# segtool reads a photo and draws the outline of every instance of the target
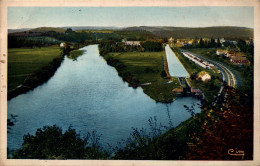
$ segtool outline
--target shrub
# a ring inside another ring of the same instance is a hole
[[[23,144],[21,148],[13,152],[13,158],[20,159],[88,159],[103,158],[107,158],[107,152],[102,152],[98,142],[100,137],[94,131],[92,134],[88,133],[87,137],[83,139],[77,134],[75,130],[70,127],[63,134],[61,128],[54,125],[52,126],[44,126],[43,129],[37,129],[35,135],[28,134],[24,136],[24,140]]]

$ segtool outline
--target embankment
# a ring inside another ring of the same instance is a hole
[[[63,54],[58,57],[53,59],[53,61],[48,64],[48,65],[41,68],[42,69],[38,71],[34,74],[32,74],[28,76],[27,77],[22,85],[12,90],[8,91],[7,97],[8,99],[9,100],[21,94],[33,89],[47,81],[47,80],[53,76],[58,68],[61,64],[61,63],[64,58],[64,54]]]

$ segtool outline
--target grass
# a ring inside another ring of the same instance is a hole
[[[170,81],[170,79],[168,79],[162,78],[160,74],[163,69],[163,65],[162,58],[165,53],[164,51],[160,52],[136,52],[114,53],[110,53],[105,56],[110,56],[119,61],[123,63],[126,67],[124,68],[125,72],[129,72],[135,78],[139,80],[139,84],[143,89],[144,93],[151,97],[153,99],[158,102],[169,102],[174,101],[172,100],[176,98],[176,95],[171,91],[175,88],[181,87],[180,86],[176,77],[171,79],[172,83],[166,83]],[[141,85],[147,83],[152,83],[148,85]],[[124,71],[118,71],[119,73]]]
[[[76,59],[83,54],[84,50],[74,50],[72,51],[71,51],[68,57],[69,58],[74,60],[78,60]]]
[[[23,83],[27,76],[33,74],[39,70],[43,67],[48,65],[54,58],[59,57],[61,52],[59,47],[57,46],[51,46],[49,47],[45,47],[29,49],[21,48],[14,48],[8,49],[8,90],[10,90],[15,89],[18,85],[23,84]]]

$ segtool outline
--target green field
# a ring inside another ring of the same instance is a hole
[[[110,53],[106,55],[118,60],[123,63],[126,67],[124,72],[128,72],[132,74],[134,78],[138,79],[140,83],[139,84],[143,89],[144,93],[145,93],[153,99],[158,102],[170,102],[176,97],[172,90],[181,86],[179,84],[176,78],[171,78],[172,82],[170,83],[166,83],[170,81],[170,79],[168,79],[162,78],[160,74],[163,69],[163,65],[162,58],[165,53],[166,52],[126,52],[124,53]],[[146,84],[149,83],[148,85],[143,85],[141,84]],[[118,71],[121,72],[123,71]]]
[[[60,48],[57,46],[52,46],[48,47],[45,47],[29,49],[21,48],[14,48],[8,49],[8,89],[9,91],[16,88],[18,85],[22,84],[28,75],[33,74],[44,66],[47,66],[55,57],[59,57],[61,53]]]

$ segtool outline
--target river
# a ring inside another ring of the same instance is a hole
[[[65,58],[53,77],[48,80],[47,82],[31,91],[20,95],[8,101],[8,117],[12,115],[17,115],[15,125],[11,127],[7,136],[8,149],[16,149],[21,147],[23,142],[23,135],[28,133],[35,134],[36,130],[46,125],[56,125],[62,127],[63,131],[68,129],[70,125],[82,136],[86,136],[87,132],[97,131],[97,134],[102,134],[100,141],[105,147],[108,143],[112,146],[116,146],[117,142],[127,138],[132,131],[132,127],[141,129],[142,128],[149,130],[149,118],[154,117],[158,118],[156,123],[171,127],[176,126],[187,119],[191,117],[190,113],[184,108],[184,105],[190,106],[194,105],[196,113],[200,112],[199,105],[200,101],[195,98],[188,97],[182,98],[177,98],[173,103],[169,104],[157,103],[144,94],[141,88],[133,89],[119,77],[116,70],[112,67],[107,65],[103,57],[99,56],[98,45],[92,45],[81,48],[86,51],[75,61]]]

